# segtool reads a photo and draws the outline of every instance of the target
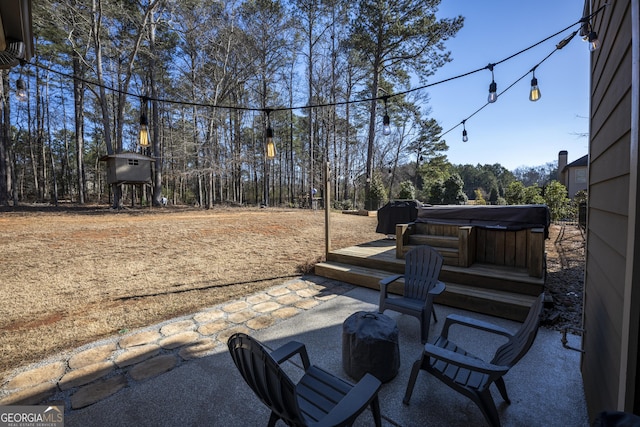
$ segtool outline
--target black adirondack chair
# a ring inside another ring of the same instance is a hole
[[[420,320],[421,334],[421,343],[427,343],[431,316],[437,321],[437,317],[433,308],[433,297],[443,292],[445,288],[444,283],[438,280],[443,262],[442,256],[434,249],[427,245],[421,245],[407,252],[405,259],[405,275],[392,275],[380,280],[380,293],[379,312],[382,313],[388,309],[416,317]],[[400,278],[404,278],[404,296],[392,296],[388,291],[388,285]]]
[[[235,364],[247,383],[264,404],[272,410],[268,427],[274,426],[280,418],[289,426],[350,426],[361,413],[370,405],[376,427],[381,427],[381,418],[378,395],[381,383],[376,377],[366,373],[355,386],[311,364],[304,344],[294,341],[288,343],[270,353],[266,349],[260,342],[243,333],[236,333],[228,339],[228,348]],[[299,383],[295,385],[279,365],[296,354],[300,355],[305,372]]]
[[[414,363],[403,402],[409,404],[419,370],[424,370],[442,381],[450,387],[473,400],[481,410],[490,426],[501,426],[497,410],[489,389],[494,382],[504,401],[510,404],[503,376],[528,352],[536,337],[543,309],[544,292],[536,300],[530,309],[527,318],[515,334],[493,324],[457,315],[449,315],[445,321],[441,335],[431,344],[426,344],[421,357]],[[497,349],[492,360],[488,363],[466,351],[448,339],[449,328],[456,324],[465,326],[509,337],[508,341]]]

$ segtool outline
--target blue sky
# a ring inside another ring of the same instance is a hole
[[[558,152],[567,149],[570,162],[587,154],[588,138],[576,135],[588,133],[589,95],[589,62],[590,54],[587,44],[577,35],[567,46],[555,53],[536,69],[536,75],[542,96],[537,102],[529,102],[530,74],[491,104],[466,121],[469,142],[462,142],[462,126],[443,136],[450,148],[447,155],[452,164],[501,164],[509,170],[522,166],[538,166],[557,160]],[[453,39],[446,42],[447,49],[451,51],[453,61],[438,70],[427,83],[433,82],[471,71],[499,61],[549,36],[579,20],[582,14],[583,0],[541,0],[534,2],[524,2],[509,0],[443,0],[438,11],[438,17],[465,16],[464,26]],[[489,69],[475,74],[427,89],[430,98],[431,116],[436,119],[446,132],[486,103],[491,76]],[[494,73],[499,93],[523,75],[555,49],[556,44],[578,27],[576,26],[531,50],[495,67]]]

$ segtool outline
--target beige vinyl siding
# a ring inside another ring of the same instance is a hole
[[[582,370],[589,414],[592,421],[599,411],[618,409],[620,387],[621,355],[624,339],[623,335],[625,286],[627,270],[627,254],[630,189],[635,188],[630,182],[631,50],[631,17],[630,0],[610,2],[605,12],[596,18],[593,23],[601,41],[601,48],[591,55],[591,107],[589,161],[589,199],[585,285],[584,320],[585,333],[583,346],[585,351],[582,361]],[[595,1],[591,10],[597,10],[604,2]]]

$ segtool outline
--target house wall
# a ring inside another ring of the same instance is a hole
[[[640,261],[635,246],[640,229],[638,222],[637,195],[638,182],[637,125],[632,127],[632,116],[637,117],[638,109],[632,107],[632,98],[637,105],[637,79],[632,72],[632,5],[640,0],[611,0],[606,9],[591,22],[601,41],[601,48],[591,54],[591,88],[589,162],[589,197],[585,277],[583,357],[581,366],[589,415],[592,420],[601,410],[639,411],[635,401],[638,328],[638,299],[636,294],[640,288]],[[595,0],[592,5],[593,12],[605,3],[601,0]]]
[[[569,198],[573,198],[578,191],[587,189],[587,180],[588,176],[587,171],[587,166],[583,167],[575,167],[569,168],[567,173],[568,175],[566,187],[567,187],[568,195]]]

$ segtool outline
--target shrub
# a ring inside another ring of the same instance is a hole
[[[400,189],[398,194],[398,198],[401,199],[415,199],[416,197],[416,190],[414,186],[410,181],[406,180],[400,183]]]
[[[426,199],[432,204],[442,204],[444,199],[444,184],[441,180],[433,183],[429,191],[428,197]]]
[[[387,198],[387,193],[381,178],[379,174],[374,174],[372,181],[371,181],[369,198],[370,198],[372,210],[377,210],[380,206],[386,202]]]
[[[495,187],[493,187],[490,192],[489,198],[489,202],[492,204],[497,204],[499,197],[498,189]]]
[[[572,208],[571,201],[567,196],[568,193],[566,187],[559,182],[554,180],[545,188],[544,197],[545,202],[549,208],[551,220],[556,221],[574,216],[575,214]]]
[[[542,195],[542,189],[536,184],[524,188],[524,204],[544,204],[545,200]]]
[[[333,204],[334,205],[334,209],[339,210],[352,210],[353,208],[353,203],[351,199],[347,199],[343,200],[335,200]]]
[[[443,204],[462,204],[466,203],[468,199],[466,195],[463,191],[464,183],[460,175],[456,174],[452,174],[444,183],[444,191]]]
[[[523,204],[525,196],[524,191],[524,185],[519,181],[515,181],[510,183],[505,191],[505,196],[506,202],[510,205],[516,205]]]

